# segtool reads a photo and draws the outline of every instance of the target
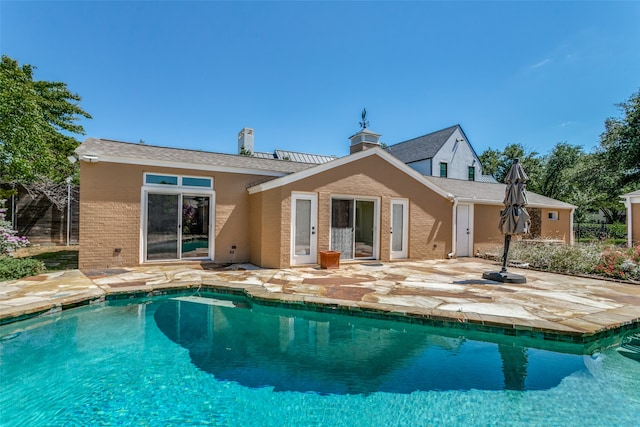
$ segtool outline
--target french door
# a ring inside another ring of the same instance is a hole
[[[185,259],[212,259],[211,224],[211,205],[212,197],[208,195],[193,195],[180,193],[148,192],[146,196],[146,207],[145,212],[146,224],[144,236],[144,261],[163,261]]]
[[[378,259],[378,240],[377,236],[378,206],[377,200],[372,200],[353,198],[336,198],[332,198],[331,215],[331,250],[337,251],[341,253],[340,259]]]
[[[310,264],[315,264],[317,260],[317,195],[313,194],[297,193],[293,193],[291,211],[292,215],[291,246],[291,265]]]
[[[405,199],[391,199],[391,225],[390,234],[391,248],[390,259],[405,259],[408,255],[408,201]]]

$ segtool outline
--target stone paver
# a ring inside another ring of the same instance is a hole
[[[397,319],[402,316],[432,324],[461,324],[499,331],[507,329],[544,333],[546,338],[587,342],[613,331],[640,327],[640,285],[515,269],[509,269],[526,276],[527,284],[504,284],[482,279],[482,272],[498,269],[497,265],[484,260],[471,258],[457,260],[411,261],[376,264],[348,263],[335,270],[323,270],[311,267],[284,269],[260,269],[247,265],[231,270],[216,271],[204,269],[199,265],[168,265],[113,269],[83,273],[77,270],[51,273],[15,281],[0,283],[0,324],[58,311],[80,305],[129,295],[140,296],[161,294],[166,292],[229,289],[244,293],[259,303],[279,303],[313,309],[327,308]]]

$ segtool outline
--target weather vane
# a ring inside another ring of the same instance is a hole
[[[366,129],[369,125],[369,121],[366,119],[367,113],[366,108],[363,108],[363,110],[361,114],[362,121],[360,122],[359,123],[362,128],[362,129]]]

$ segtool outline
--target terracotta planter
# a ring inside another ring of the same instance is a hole
[[[326,269],[336,269],[340,267],[340,252],[336,251],[320,251],[320,262],[321,268]]]

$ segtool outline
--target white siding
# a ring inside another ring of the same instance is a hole
[[[433,163],[432,173],[427,174],[433,176],[440,176],[440,163],[447,163],[448,167],[448,178],[468,180],[468,168],[474,165],[476,179],[480,176],[481,172],[479,162],[474,153],[469,143],[458,128],[455,130],[448,140],[433,158]]]
[[[409,163],[407,165],[415,170],[419,172],[423,175],[431,175],[431,159],[427,159],[425,160]]]

